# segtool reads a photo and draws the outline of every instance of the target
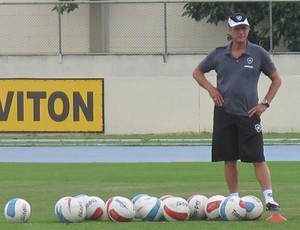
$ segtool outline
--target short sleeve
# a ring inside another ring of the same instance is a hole
[[[200,62],[199,67],[201,69],[203,73],[206,73],[214,69],[215,69],[215,63],[216,49],[214,50],[210,53]]]
[[[276,71],[277,71],[276,67],[275,67],[274,63],[271,58],[269,53],[264,49],[262,47],[262,63],[261,70],[266,76],[270,76],[272,74]]]

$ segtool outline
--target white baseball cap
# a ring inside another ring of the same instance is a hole
[[[230,27],[234,27],[240,25],[246,25],[250,26],[249,25],[248,21],[245,15],[241,13],[237,13],[233,14],[230,18],[229,16],[228,22],[228,24]]]

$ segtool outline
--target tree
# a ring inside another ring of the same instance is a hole
[[[207,23],[213,23],[217,26],[220,21],[226,21],[233,12],[240,12],[246,14],[249,19],[251,32],[248,39],[255,43],[262,45],[265,49],[270,50],[279,45],[279,42],[282,40],[287,49],[292,52],[300,51],[300,2],[272,2],[272,37],[273,47],[270,47],[270,25],[268,24],[270,12],[269,2],[206,2],[202,3],[196,2],[191,2],[184,5],[185,12],[181,16],[187,16],[197,21],[207,19]]]
[[[78,4],[76,3],[57,3],[59,4],[55,4],[54,9],[53,7],[52,11],[56,10],[58,13],[63,14],[64,12],[71,13],[69,12],[73,11],[78,8]],[[61,1],[65,2],[68,1],[75,1],[73,0],[58,0]]]

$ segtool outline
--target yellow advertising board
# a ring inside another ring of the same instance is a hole
[[[104,132],[104,99],[103,90],[104,84],[103,79],[96,79],[0,79],[0,132]]]

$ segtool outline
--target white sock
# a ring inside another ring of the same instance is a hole
[[[235,193],[231,193],[230,196],[237,196],[238,198],[239,194],[238,192],[233,192]]]
[[[265,200],[266,205],[269,201],[270,202],[274,201],[273,197],[273,193],[272,189],[268,189],[264,191],[263,192],[263,193]]]

